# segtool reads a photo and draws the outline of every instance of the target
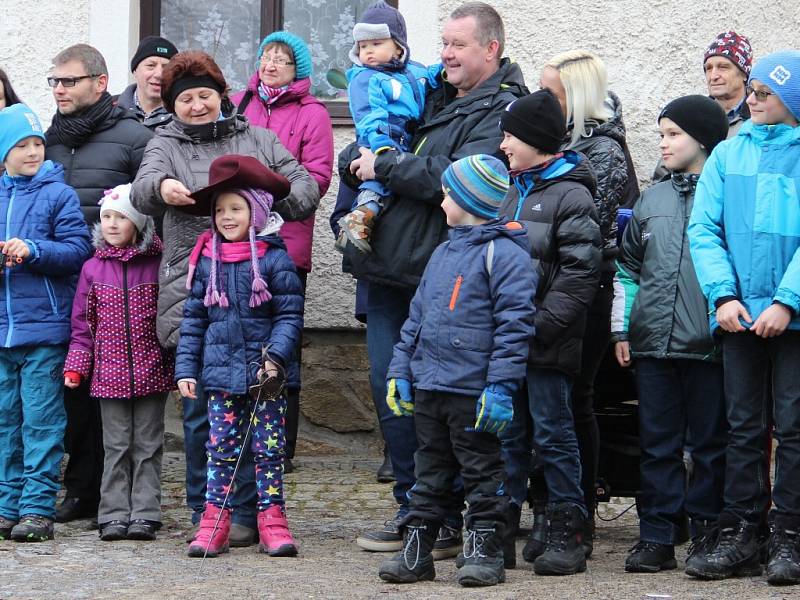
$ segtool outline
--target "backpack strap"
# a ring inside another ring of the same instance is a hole
[[[251,89],[247,89],[244,94],[238,105],[237,110],[237,114],[243,114],[250,102],[253,96],[253,92]]]

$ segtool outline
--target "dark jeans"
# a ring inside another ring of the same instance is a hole
[[[384,439],[388,447],[395,478],[393,493],[398,504],[402,507],[408,506],[407,493],[414,483],[414,452],[418,449],[413,418],[394,416],[386,404],[386,377],[394,346],[399,339],[401,328],[407,317],[413,291],[397,287],[392,287],[370,283],[367,310],[367,346],[370,365],[370,379],[375,407]]]
[[[494,434],[472,431],[475,421],[476,397],[462,395],[416,390],[414,417],[418,446],[415,456],[416,482],[410,491],[410,510],[408,518],[420,518],[440,523],[461,508],[461,499],[454,500],[453,487],[457,478],[461,475],[468,505],[465,522],[468,529],[476,519],[505,523],[508,499],[503,491],[505,478],[499,440]]]
[[[186,463],[186,492],[187,506],[193,511],[192,522],[198,523],[202,515],[206,498],[207,468],[207,460],[206,443],[209,438],[208,397],[198,382],[196,389],[197,399],[183,398],[183,413],[184,440]],[[257,514],[257,493],[255,481],[255,464],[249,445],[242,452],[241,462],[235,482],[235,487],[229,499],[233,514],[232,521],[255,530]]]
[[[684,514],[693,520],[716,521],[722,508],[727,436],[722,365],[695,359],[636,359],[636,377],[639,400],[639,419],[641,491],[638,500],[641,540],[670,545],[682,543]],[[693,473],[687,489],[683,457],[684,439],[687,428],[692,440]]]
[[[606,353],[610,337],[610,321],[613,298],[613,273],[603,272],[601,279],[600,286],[589,309],[583,341],[581,371],[575,379],[572,391],[572,409],[582,469],[581,487],[583,491],[585,504],[589,512],[593,513],[595,508],[598,465],[600,448],[600,438],[598,426],[594,411],[594,382],[600,365]]]
[[[548,502],[552,504],[568,504],[579,507],[585,512],[583,494],[580,488],[581,468],[571,409],[571,377],[553,369],[536,368],[528,366],[526,380],[527,394],[520,393],[515,395],[514,416],[512,422],[501,435],[504,462],[506,466],[507,489],[514,503],[521,506],[526,497],[527,478],[530,470],[531,450],[533,446],[542,465],[548,492]],[[532,423],[532,436],[527,424],[529,418]]]
[[[104,461],[103,436],[100,408],[98,400],[89,396],[89,384],[87,382],[74,389],[66,388],[64,398],[67,420],[64,440],[65,450],[69,457],[64,474],[64,485],[66,492],[66,497],[83,499],[91,503],[98,503],[100,498],[100,490]]]
[[[763,339],[750,332],[723,334],[722,341],[727,415],[730,428],[730,436],[728,445],[724,502],[724,512],[753,523],[759,522],[770,501],[768,471],[769,425],[774,414],[776,446],[775,478],[772,494],[775,512],[786,515],[800,515],[800,401],[800,332],[788,331],[778,337]],[[770,390],[773,404],[770,408]]]

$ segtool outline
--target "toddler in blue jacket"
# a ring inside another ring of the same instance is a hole
[[[206,504],[197,534],[188,551],[190,557],[214,556],[228,551],[232,512],[226,501],[233,483],[237,459],[248,442],[255,462],[258,513],[257,520],[261,551],[273,556],[294,556],[298,552],[285,516],[282,480],[284,460],[286,397],[282,394],[267,398],[258,390],[262,373],[280,381],[282,372],[291,361],[303,327],[303,287],[278,232],[283,220],[271,210],[273,199],[285,197],[290,191],[289,182],[253,157],[226,154],[212,162],[209,173],[210,186],[191,194],[198,203],[180,208],[192,214],[212,214],[212,228],[201,235],[189,258],[188,289],[176,358],[175,375],[182,397],[195,398],[198,380],[208,395],[209,438]]]
[[[380,0],[367,8],[353,30],[355,43],[349,55],[354,65],[347,73],[349,104],[357,135],[357,144],[376,154],[394,150],[407,151],[417,122],[421,119],[424,107],[427,81],[436,86],[435,76],[441,69],[441,63],[429,68],[410,60],[410,52],[406,38],[406,25],[401,12]],[[374,221],[390,195],[388,188],[376,180],[368,180],[361,184],[352,211],[339,220],[340,232],[336,247],[342,252],[348,240],[361,252],[370,252],[370,236]]]
[[[60,463],[64,452],[63,440],[66,418],[63,401],[63,380],[61,374],[70,337],[71,306],[78,274],[90,253],[90,237],[74,190],[65,184],[63,166],[44,159],[45,151],[44,133],[36,115],[23,103],[0,110],[0,156],[6,169],[0,180],[0,244],[4,266],[0,275],[0,538],[24,542],[36,542],[53,539],[56,496],[59,486]]]
[[[507,507],[499,434],[512,419],[512,394],[525,376],[529,340],[533,336],[534,296],[538,278],[530,259],[526,228],[517,222],[498,218],[498,209],[508,189],[508,174],[502,162],[486,154],[462,158],[449,166],[442,176],[444,198],[442,206],[451,230],[449,239],[435,250],[422,277],[388,370],[387,404],[396,416],[413,416],[419,445],[415,458],[416,483],[410,492],[410,510],[403,524],[404,544],[402,552],[382,564],[378,575],[388,582],[407,583],[435,578],[432,549],[449,504],[454,478],[462,476],[468,507],[465,519],[467,534],[458,580],[461,585],[494,585],[505,580],[502,546]]]

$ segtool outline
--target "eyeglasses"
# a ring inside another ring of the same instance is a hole
[[[64,88],[73,87],[76,85],[78,81],[89,78],[94,78],[100,76],[95,74],[86,75],[75,77],[48,77],[47,80],[49,87],[56,88],[60,83]]]
[[[767,101],[769,97],[775,95],[775,93],[764,89],[756,89],[749,85],[745,87],[746,97],[750,97],[750,94],[754,94],[757,101],[763,102]]]
[[[273,64],[277,67],[284,67],[296,64],[294,62],[288,59],[280,57],[274,57],[262,56],[260,59],[260,64],[265,65]]]

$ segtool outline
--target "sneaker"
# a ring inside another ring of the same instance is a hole
[[[434,560],[440,560],[454,557],[459,554],[463,545],[463,541],[461,528],[455,528],[443,523],[440,527],[433,547],[432,554]]]
[[[63,500],[60,506],[56,508],[55,522],[64,523],[85,518],[96,518],[98,507],[98,501],[90,501],[74,497],[68,497]]]
[[[640,541],[632,548],[631,548],[625,562],[625,571],[637,573],[655,573],[664,570],[672,570],[677,568],[677,563],[675,559],[674,546],[646,541]]]
[[[156,533],[161,527],[161,522],[142,519],[133,519],[128,527],[127,535],[127,539],[131,540],[146,541],[152,541],[156,539]]]
[[[375,212],[363,206],[359,206],[339,220],[340,234],[344,233],[346,239],[356,247],[356,249],[363,253],[368,253],[372,250],[369,242],[374,222],[375,216]]]
[[[735,576],[753,576],[760,575],[762,570],[759,559],[758,525],[723,517],[719,523],[719,528],[714,545],[704,554],[693,556],[687,560],[685,572],[691,576],[708,580],[717,580]]]
[[[356,544],[361,548],[368,551],[377,552],[395,552],[403,549],[403,537],[398,524],[404,519],[405,515],[399,512],[393,519],[385,521],[383,529],[363,533],[363,534],[357,537]]]
[[[2,516],[0,516],[0,541],[8,540],[13,527],[17,525],[17,521],[12,520]]]
[[[768,547],[767,580],[770,585],[790,585],[800,583],[800,519],[796,517],[785,517],[781,515],[775,515]]]
[[[379,576],[382,580],[393,583],[414,583],[420,581],[432,581],[435,577],[435,570],[432,552],[440,526],[436,523],[417,519],[413,519],[403,527],[403,544],[400,552],[388,560],[383,561],[379,569]]]
[[[504,529],[502,523],[487,521],[475,521],[467,531],[467,538],[464,543],[463,549],[464,563],[458,570],[457,579],[459,584],[466,587],[492,586],[505,581],[505,573],[503,555]]]
[[[102,541],[118,541],[127,539],[128,535],[128,523],[118,520],[113,520],[108,522],[99,524],[99,536]]]
[[[548,506],[546,513],[547,521],[546,526],[547,530],[544,551],[534,562],[534,570],[537,575],[567,575],[586,571],[586,559],[582,543],[583,531],[585,517],[579,507],[564,503]]]
[[[14,541],[21,542],[40,542],[54,539],[54,523],[52,519],[39,515],[25,515],[20,518],[19,523],[13,527],[10,534],[10,538]]]
[[[251,528],[239,523],[231,523],[231,526],[229,536],[229,547],[250,547],[259,541],[259,534],[257,529]]]
[[[529,538],[524,547],[522,553],[523,559],[527,562],[534,562],[544,551],[547,527],[546,528],[547,521],[544,508],[538,506],[534,508],[534,519]]]

